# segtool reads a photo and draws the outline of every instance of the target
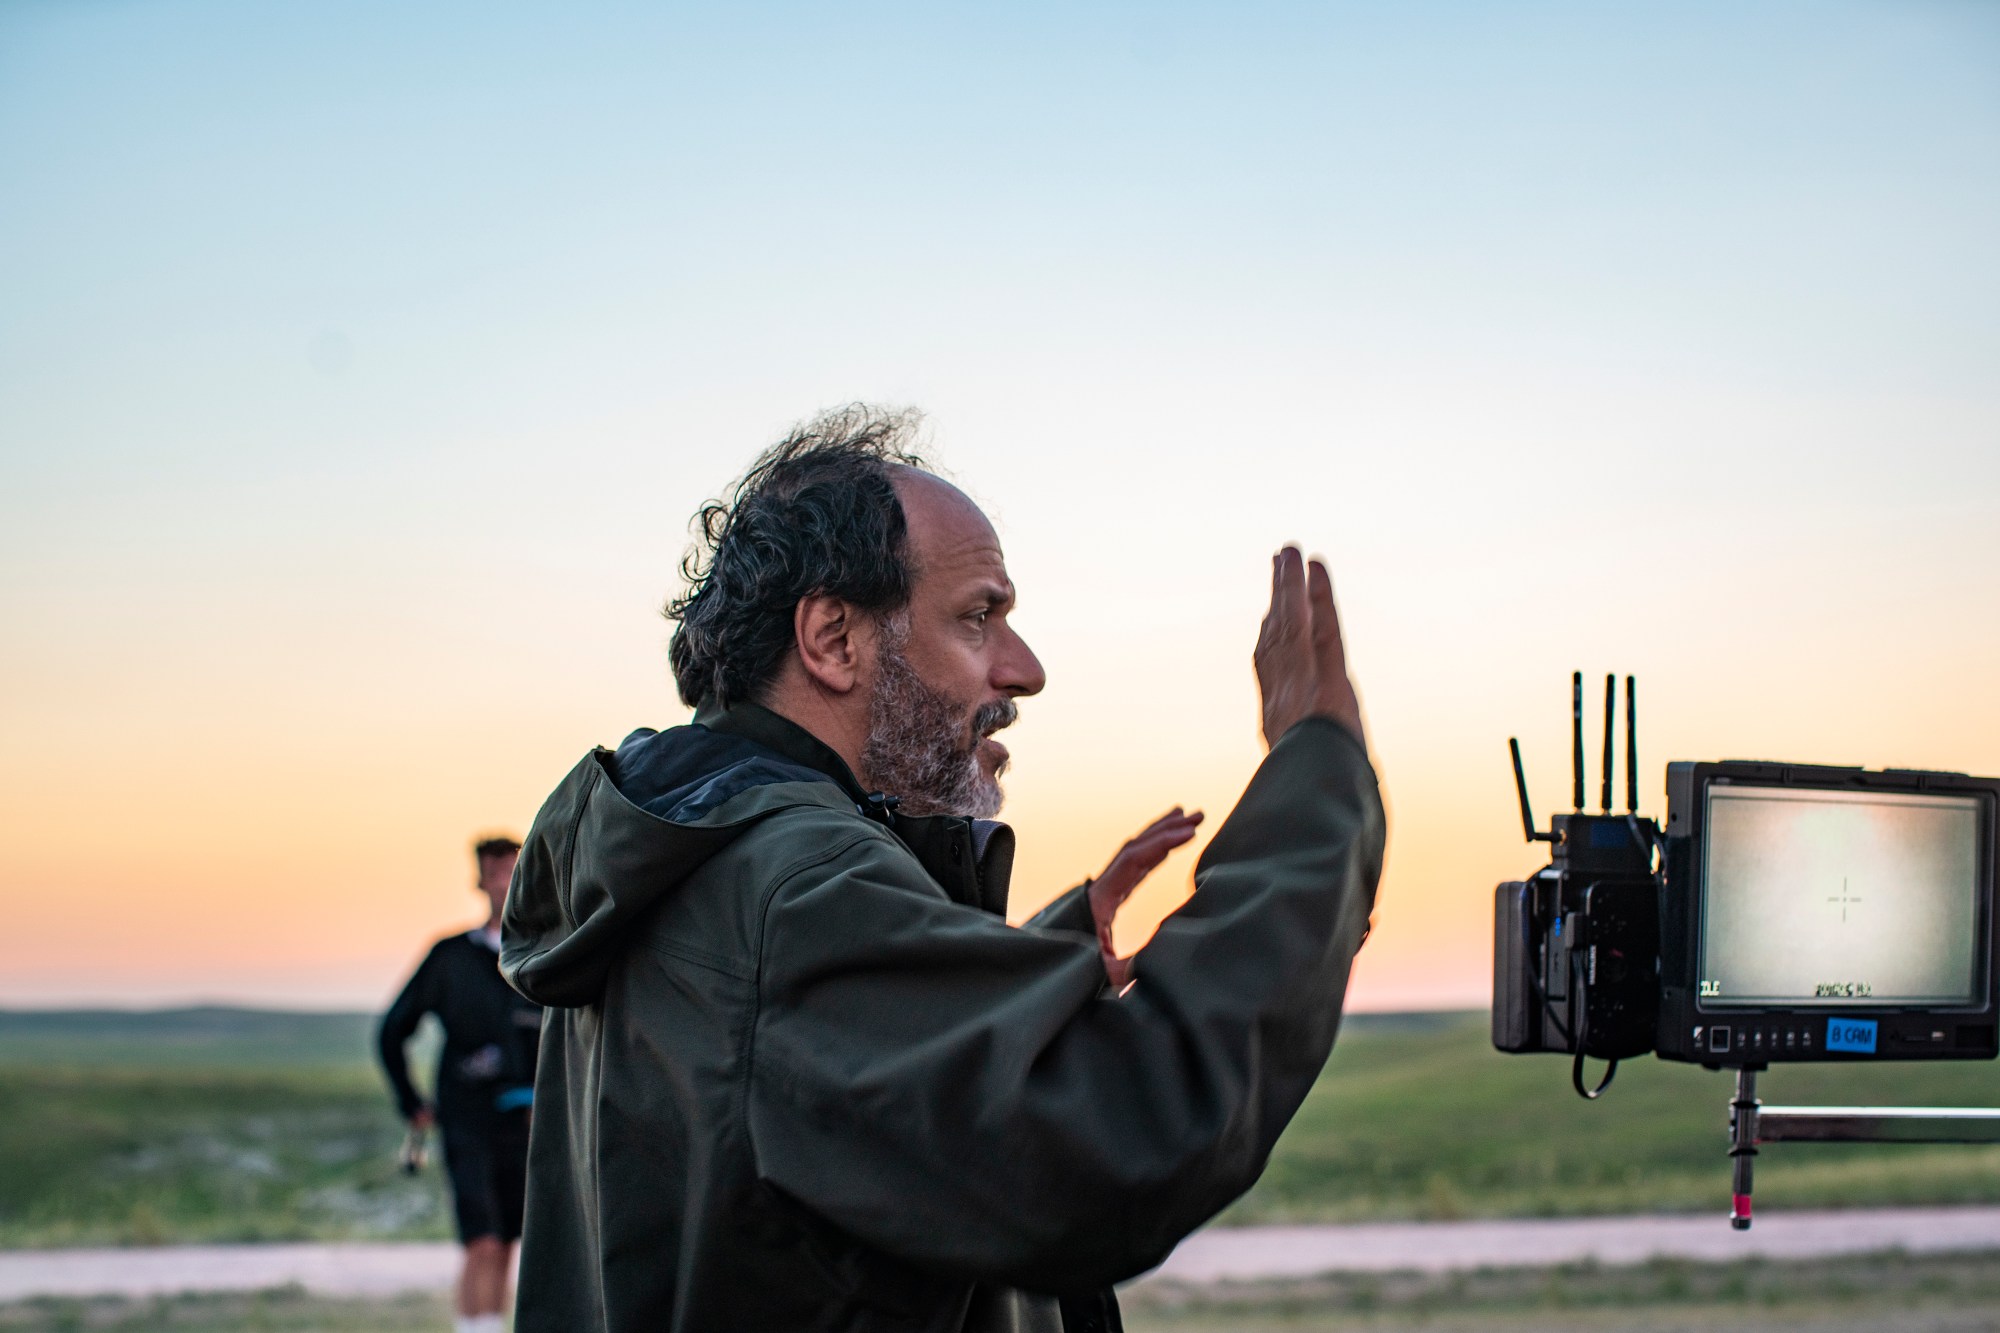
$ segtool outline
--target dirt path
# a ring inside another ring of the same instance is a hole
[[[1749,1233],[1735,1233],[1720,1216],[1628,1217],[1212,1229],[1189,1238],[1152,1278],[1190,1282],[1304,1276],[1331,1271],[1446,1271],[1483,1267],[1532,1267],[1586,1261],[1618,1266],[1664,1256],[1710,1262],[1749,1257],[1806,1258],[1897,1249],[1918,1253],[2000,1250],[2000,1207],[1774,1213],[1763,1215]],[[456,1272],[457,1248],[449,1243],[340,1243],[179,1246],[143,1249],[0,1251],[0,1302],[37,1296],[152,1295],[188,1291],[254,1290],[296,1283],[320,1295],[378,1295],[448,1286]]]
[[[1750,1232],[1734,1232],[1722,1214],[1691,1216],[1644,1216],[1295,1227],[1213,1228],[1188,1238],[1153,1276],[1195,1282],[1248,1277],[1298,1277],[1333,1271],[1447,1271],[1489,1267],[1535,1267],[1592,1260],[1607,1265],[1633,1264],[1664,1256],[1712,1263],[1750,1257],[1797,1259],[1902,1249],[1915,1254],[2000,1249],[2000,1206],[1770,1213],[1759,1216]]]
[[[149,1296],[194,1291],[256,1290],[296,1283],[313,1292],[328,1295],[384,1295],[449,1287],[456,1275],[459,1249],[452,1243],[347,1243],[199,1245],[122,1249],[20,1250],[0,1252],[0,1300],[16,1300],[38,1295],[86,1296],[99,1295]]]

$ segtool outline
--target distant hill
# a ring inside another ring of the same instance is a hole
[[[352,1066],[372,1059],[374,1015],[204,1006],[154,1010],[0,1010],[0,1064],[84,1067],[127,1066],[150,1067],[199,1066],[215,1068],[304,1067]]]
[[[58,1010],[0,1010],[0,1064],[87,1068],[124,1067],[169,1067],[244,1068],[360,1066],[372,1063],[375,1014],[355,1012],[313,1012],[221,1006],[197,1006],[148,1010],[90,1009]],[[1437,1033],[1464,1024],[1466,1013],[1434,1012],[1352,1014],[1344,1020],[1344,1031],[1354,1035]],[[410,1053],[419,1069],[428,1064],[434,1037],[426,1030]]]

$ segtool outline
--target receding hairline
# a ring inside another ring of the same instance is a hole
[[[914,574],[922,563],[918,549],[920,532],[935,537],[939,527],[956,527],[954,519],[971,519],[987,543],[997,552],[1001,549],[998,533],[991,519],[979,504],[953,483],[929,471],[894,463],[891,467],[891,480],[903,512],[908,538],[906,552]]]
[[[891,481],[900,499],[906,493],[917,493],[927,485],[962,500],[973,507],[978,507],[965,492],[948,480],[927,468],[900,462],[886,462],[886,467]]]

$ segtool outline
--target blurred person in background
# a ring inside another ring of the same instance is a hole
[[[530,1119],[542,1010],[510,988],[499,972],[500,919],[521,843],[496,835],[476,842],[477,888],[487,899],[488,915],[483,926],[438,939],[382,1019],[378,1034],[379,1055],[401,1113],[414,1131],[439,1129],[464,1257],[456,1293],[457,1333],[502,1333],[514,1246],[521,1234]],[[437,1016],[444,1034],[431,1102],[423,1099],[411,1080],[405,1047],[426,1014]]]
[[[852,406],[806,424],[761,457],[729,501],[704,508],[669,658],[693,723],[586,754],[537,815],[505,913],[502,967],[516,988],[553,1009],[539,1078],[516,1328],[522,1333],[719,1333],[723,1330],[934,1333],[1116,1333],[1114,1284],[1159,1264],[1178,1241],[1249,1187],[1331,1051],[1353,956],[1366,935],[1383,850],[1384,822],[1325,568],[1288,547],[1273,559],[1270,609],[1254,654],[1268,755],[1195,869],[1195,895],[1129,960],[1109,948],[1111,914],[1146,874],[1193,834],[1200,815],[1173,809],[1126,844],[1099,874],[1017,929],[1005,917],[1015,840],[996,822],[1007,750],[993,737],[1044,684],[1043,667],[1012,625],[1015,595],[994,530],[976,505],[912,453],[913,416]],[[1106,593],[1152,570],[1092,570]]]

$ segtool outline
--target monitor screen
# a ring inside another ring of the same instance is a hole
[[[1740,1006],[1835,1007],[1976,1005],[1982,993],[1981,801],[1978,797],[1711,783],[1706,793],[1698,1002],[1705,1008]]]

